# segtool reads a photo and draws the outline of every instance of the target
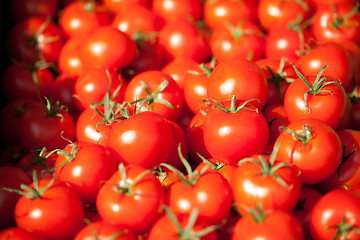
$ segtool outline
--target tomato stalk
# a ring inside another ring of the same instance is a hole
[[[338,29],[341,27],[352,27],[356,26],[355,24],[347,23],[344,22],[349,19],[355,15],[358,11],[360,4],[359,2],[356,2],[355,6],[344,16],[343,17],[339,17],[338,13],[335,6],[332,4],[330,5],[334,13],[334,21],[330,23],[331,26],[337,29]]]
[[[281,126],[283,129],[291,134],[292,134],[294,140],[299,142],[303,143],[304,148],[305,147],[309,141],[313,138],[313,134],[312,127],[308,124],[307,124],[303,126],[303,129],[302,134],[300,134],[291,129],[288,128],[284,126]]]
[[[265,35],[261,32],[250,29],[244,29],[244,27],[245,21],[240,21],[236,27],[235,27],[231,24],[227,23],[225,24],[228,29],[229,29],[232,35],[235,39],[237,44],[239,44],[239,39],[245,35],[256,35],[261,37],[265,37]]]
[[[294,31],[298,34],[299,40],[299,48],[296,52],[296,56],[300,56],[306,53],[307,52],[309,47],[305,45],[305,38],[303,30],[307,28],[310,24],[310,22],[308,21],[301,23],[303,20],[303,15],[298,15],[296,19],[288,23],[287,28],[290,30]]]
[[[251,111],[255,111],[257,112],[259,111],[257,108],[253,109],[246,107],[247,104],[252,101],[256,101],[260,102],[260,100],[255,98],[248,100],[243,103],[238,107],[236,107],[236,95],[232,95],[231,100],[231,104],[230,108],[228,108],[222,105],[221,103],[214,99],[208,99],[211,100],[217,105],[213,106],[224,112],[231,113],[236,113],[244,109],[247,109]]]
[[[122,181],[124,186],[115,185],[115,188],[121,192],[121,194],[129,194],[129,195],[133,194],[132,190],[133,188],[143,177],[151,172],[150,170],[146,170],[139,174],[130,185],[129,183],[128,185],[126,172],[124,164],[121,162],[118,167],[121,177]]]
[[[31,154],[31,156],[34,161],[30,163],[24,167],[23,168],[24,171],[28,168],[33,165],[38,165],[42,167],[47,171],[52,172],[49,170],[51,170],[45,163],[44,165],[45,159],[46,161],[49,156],[50,158],[50,154],[45,155],[45,154],[47,151],[47,149],[45,147],[41,149],[39,148],[31,152],[38,152],[37,156]]]
[[[21,184],[20,187],[22,190],[15,189],[3,187],[2,190],[19,194],[24,196],[28,199],[37,199],[41,198],[44,194],[52,185],[54,182],[55,178],[54,174],[51,180],[48,184],[49,185],[45,186],[41,191],[39,188],[38,181],[37,177],[36,170],[33,170],[33,180],[34,188],[32,188],[25,184]]]
[[[346,155],[345,153],[346,151],[346,145],[343,145],[342,160],[337,170],[338,180],[340,180],[340,173],[342,165],[355,153],[357,152],[355,151],[359,151],[358,150],[357,146],[353,151]]]
[[[201,239],[201,237],[205,236],[210,233],[214,231],[219,227],[214,225],[205,228],[195,233],[194,234],[193,229],[197,219],[199,210],[196,208],[190,213],[189,218],[187,224],[185,228],[183,228],[176,217],[172,212],[168,206],[164,206],[165,212],[165,213],[169,218],[175,226],[178,232],[177,236],[176,237],[183,240],[186,240]]]
[[[204,75],[208,77],[210,76],[212,71],[213,71],[214,67],[215,67],[216,59],[214,56],[211,60],[210,64],[210,68],[208,67],[203,63],[199,64],[198,67],[204,72],[200,73],[199,72],[192,70],[188,70],[188,73],[196,75]]]
[[[254,209],[248,209],[248,210],[256,223],[260,223],[264,222],[266,218],[266,214],[264,210],[263,210],[260,202],[258,202],[256,208]]]
[[[209,161],[197,152],[196,151],[197,156],[212,169],[216,171],[220,171],[220,169],[224,167],[225,166],[227,165],[225,163],[221,163],[218,161],[217,160],[215,164]]]
[[[348,239],[347,234],[349,231],[353,231],[359,233],[360,233],[360,228],[354,227],[354,224],[351,223],[347,224],[346,221],[346,217],[344,216],[342,220],[338,225],[331,226],[328,228],[336,228],[337,230],[335,235],[333,239],[335,240],[342,236],[344,240]]]
[[[85,218],[84,221],[89,227],[91,231],[92,235],[94,238],[94,240],[100,240],[100,239],[97,234],[96,231],[93,226],[91,221],[89,219]],[[112,235],[105,239],[110,240],[114,240],[121,236],[125,235],[124,234],[123,232],[120,232],[116,233]]]

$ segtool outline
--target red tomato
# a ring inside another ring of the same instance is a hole
[[[96,239],[103,239],[124,240],[135,240],[137,239],[134,233],[125,229],[122,227],[117,226],[109,224],[101,220],[97,220],[99,221],[92,222],[82,228],[76,235],[74,239],[75,240],[85,240],[92,239],[96,237]]]
[[[40,235],[47,239],[57,239],[61,240],[68,239],[72,239],[81,228],[83,224],[84,214],[83,204],[77,192],[66,183],[57,179],[49,178],[43,178],[34,183],[29,186],[32,191],[30,192],[26,190],[28,197],[23,196],[17,201],[15,209],[15,218],[17,226]]]
[[[117,69],[121,69],[125,67],[130,65],[134,60],[136,56],[136,46],[133,40],[126,34],[115,28],[111,26],[106,26],[104,27],[100,27],[87,34],[84,41],[79,49],[81,61],[85,67],[90,68]]]
[[[58,156],[55,163],[55,175],[61,180],[67,182],[78,191],[83,203],[95,203],[97,195],[99,191],[99,186],[105,181],[112,176],[113,173],[117,170],[118,162],[117,158],[105,147],[101,145],[89,142],[77,142],[66,146],[62,151],[58,151]]]
[[[113,126],[109,133],[107,143],[109,148],[112,149],[117,157],[126,163],[139,165],[145,168],[151,168],[155,167],[166,160],[171,150],[173,142],[172,130],[170,124],[160,115],[151,111],[142,112],[120,122]]]
[[[232,95],[236,95],[236,99],[246,101],[253,98],[260,100],[259,102],[254,101],[253,104],[261,110],[263,109],[266,103],[268,87],[266,78],[264,72],[253,62],[246,60],[236,59],[222,62],[214,68],[210,76],[208,84],[208,97],[216,100],[220,102],[231,99]]]
[[[37,234],[18,227],[12,227],[2,230],[0,233],[0,239],[9,240],[24,240],[22,239],[31,240],[44,240],[46,239]]]
[[[23,184],[28,185],[32,182],[30,177],[22,170],[16,167],[10,166],[1,166],[0,169],[1,178],[0,179],[0,216],[1,214],[0,223],[0,229],[3,229],[14,226],[16,225],[15,220],[14,212],[16,203],[20,196],[19,194],[7,191],[2,188],[9,188],[14,189],[21,190],[20,185]]]
[[[158,217],[160,217],[160,208],[165,201],[165,192],[160,182],[155,175],[154,175],[145,168],[135,165],[129,165],[124,168],[123,164],[104,184],[100,189],[96,201],[97,210],[104,221],[110,224],[122,227],[138,233],[143,233],[149,230]]]
[[[210,28],[214,29],[221,26],[228,24],[236,25],[242,21],[255,20],[255,14],[256,8],[255,1],[247,0],[236,1],[230,0],[205,0],[204,3],[204,21]]]
[[[125,90],[124,101],[131,103],[135,103],[133,107],[138,109],[136,111],[144,112],[142,111],[153,111],[170,120],[176,121],[180,115],[184,102],[182,91],[175,81],[168,75],[158,70],[149,70],[139,74],[130,80]]]
[[[231,240],[246,239],[287,239],[302,240],[304,239],[302,230],[300,225],[296,218],[288,212],[283,210],[277,210],[266,213],[263,213],[264,217],[260,220],[254,217],[252,218],[244,217],[239,220],[234,227],[234,228]]]
[[[61,75],[58,75],[53,83],[50,91],[50,95],[51,95],[54,102],[59,101],[60,103],[61,104],[66,106],[68,111],[73,117],[78,115],[78,111],[77,106],[75,102],[74,91],[75,93],[75,85],[77,78],[78,77],[68,77],[70,76],[63,74],[59,74]]]
[[[138,4],[142,5],[146,7],[149,7],[150,3],[150,0],[103,0],[104,4],[112,11],[115,12],[123,10],[128,4]]]
[[[189,18],[196,21],[202,17],[202,2],[199,0],[184,0],[180,1],[174,0],[153,0],[151,8],[153,12],[162,18],[166,22],[175,20],[179,18]]]
[[[245,157],[249,157],[254,154],[260,154],[264,149],[268,141],[269,135],[269,129],[265,118],[261,112],[252,105],[248,103],[240,104],[236,104],[234,97],[231,101],[231,106],[227,105],[228,109],[223,109],[219,106],[214,108],[207,113],[204,124],[204,141],[206,148],[213,157],[226,164],[236,165],[238,161]]]
[[[38,91],[40,94],[40,96],[45,96],[49,95],[52,85],[54,81],[54,77],[49,68],[30,70],[23,66],[15,64],[10,65],[6,66],[2,73],[2,77],[1,82],[2,92],[7,100],[11,100],[27,98],[38,100]]]
[[[22,63],[32,66],[37,60],[45,60],[48,62],[56,62],[63,43],[63,35],[58,25],[53,22],[48,20],[44,17],[34,16],[23,20],[14,25],[7,36],[7,49],[9,52],[10,57]]]
[[[358,231],[360,219],[360,197],[352,192],[342,189],[337,189],[327,193],[318,201],[312,209],[310,219],[310,226],[311,234],[314,239],[359,239],[360,235]]]
[[[60,0],[12,0],[14,1],[9,1],[9,14],[12,19],[16,22],[18,22],[24,19],[34,16],[49,17],[55,18],[60,6]]]
[[[337,42],[341,44],[346,41],[352,41],[356,43],[360,43],[360,13],[358,12],[359,4],[347,3],[343,1],[338,3],[333,4],[329,3],[320,7],[315,11],[310,29],[317,40],[321,42],[332,41]]]
[[[250,59],[254,61],[259,59],[263,57],[265,48],[265,36],[259,26],[254,22],[249,21],[242,23],[238,23],[235,25],[228,24],[222,27],[218,27],[213,30],[210,40],[210,45],[213,55],[219,63],[225,60],[238,59]]]
[[[312,49],[300,57],[296,64],[302,74],[306,76],[316,76],[323,67],[327,65],[326,75],[332,77],[341,82],[342,86],[346,89],[351,83],[354,71],[351,57],[347,50],[339,44],[334,42],[325,42]]]
[[[299,199],[301,192],[301,182],[299,176],[299,169],[293,164],[285,165],[279,161],[276,160],[276,156],[269,157],[268,155],[255,155],[239,162],[238,167],[232,179],[232,187],[235,205],[239,212],[244,215],[249,215],[248,209],[253,209],[260,204],[265,211],[282,209],[280,210],[292,211],[295,207]]]
[[[295,164],[301,171],[300,177],[302,182],[308,184],[313,184],[321,182],[332,175],[338,167],[341,161],[342,151],[342,147],[340,139],[336,132],[327,124],[322,121],[312,118],[306,118],[292,122],[286,126],[285,130],[281,132],[275,144],[276,145],[279,141],[279,150],[277,156],[277,160]]]
[[[336,79],[327,76],[328,72],[328,68],[324,69],[325,67],[316,76],[302,75],[298,72],[298,78],[290,84],[286,91],[284,101],[284,106],[286,114],[290,122],[293,122],[300,119],[308,117],[311,118],[315,118],[323,121],[335,129],[339,126],[344,116],[346,108],[346,97],[344,88]]]
[[[59,148],[63,148],[68,142],[64,139],[73,140],[75,136],[75,125],[70,114],[60,107],[50,103],[43,106],[40,102],[34,103],[22,114],[20,118],[19,135],[21,144],[26,151],[29,151],[35,149],[34,143],[39,145],[41,148],[46,147],[50,151]]]

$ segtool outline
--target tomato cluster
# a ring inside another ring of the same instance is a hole
[[[0,239],[76,240],[89,239],[167,240],[174,239],[360,239],[360,3],[355,0],[78,0],[13,0],[2,3],[3,29],[1,79],[0,131],[1,135],[0,176]]]

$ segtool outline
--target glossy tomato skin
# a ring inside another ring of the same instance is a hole
[[[316,76],[323,67],[327,65],[324,75],[329,76],[339,81],[346,90],[351,84],[354,71],[354,68],[352,64],[352,60],[350,55],[344,47],[339,44],[335,42],[325,42],[312,49],[300,57],[296,63],[296,66],[299,70],[304,76]]]
[[[143,233],[150,229],[151,226],[161,214],[160,207],[165,201],[165,192],[160,182],[155,175],[150,172],[141,177],[141,178],[132,188],[129,193],[122,192],[121,187],[125,187],[124,181],[125,181],[128,185],[133,184],[136,177],[143,173],[147,169],[136,165],[128,165],[125,167],[126,177],[123,181],[120,171],[116,171],[101,188],[97,196],[96,203],[97,209],[101,217],[105,222],[123,227],[138,233]]]
[[[277,210],[279,209],[287,211],[292,211],[295,207],[299,199],[301,192],[301,182],[299,176],[299,169],[294,165],[284,166],[273,172],[277,176],[285,182],[285,186],[278,182],[273,176],[262,174],[263,170],[259,167],[258,163],[252,162],[242,162],[237,168],[232,180],[233,193],[234,197],[234,202],[238,210],[242,214],[247,215],[251,214],[246,210],[256,208],[259,203],[265,211],[270,210]],[[267,156],[261,156],[268,162],[270,158]],[[257,162],[260,156],[252,156]],[[275,167],[281,162],[275,161],[273,167]]]
[[[285,239],[302,240],[304,239],[302,230],[300,225],[296,218],[286,211],[282,210],[276,210],[265,214],[266,215],[264,222],[257,223],[251,218],[243,217],[235,224],[231,240],[248,239]]]
[[[87,68],[120,69],[130,65],[134,60],[136,56],[136,46],[133,40],[126,34],[115,28],[111,26],[104,26],[96,29],[87,35],[85,40],[79,50],[80,52],[80,57],[84,66]]]
[[[353,14],[350,18],[344,17],[348,14],[354,9],[355,5],[353,3],[349,3],[343,2],[332,5],[330,3],[318,8],[315,12],[313,16],[313,21],[310,27],[310,29],[318,42],[333,41],[337,42],[341,44],[346,41],[352,41],[356,43],[360,43],[360,14],[357,12]],[[334,8],[338,16],[338,20],[343,19],[337,22],[341,23],[336,26],[336,22]]]
[[[117,226],[113,225],[107,223],[102,220],[98,220],[98,221],[93,222],[88,225],[83,227],[76,235],[74,239],[75,240],[82,240],[91,239],[94,237],[94,233],[97,238],[101,239],[105,239],[112,238],[116,236],[115,240],[135,240],[137,239],[134,233],[125,229],[122,227]]]
[[[344,116],[346,108],[346,95],[343,86],[335,79],[330,77],[326,77],[326,82],[330,83],[321,88],[322,93],[316,94],[308,94],[305,102],[304,94],[310,90],[306,83],[302,79],[298,78],[290,84],[285,93],[284,104],[284,108],[287,116],[290,122],[293,122],[300,119],[308,117],[309,118],[315,118],[321,120],[329,125],[334,129],[337,129],[341,122]],[[314,84],[316,76],[306,77],[306,78],[310,84]]]
[[[207,150],[213,157],[226,164],[236,165],[238,161],[245,157],[249,157],[254,154],[259,154],[264,150],[269,138],[269,129],[265,118],[262,113],[255,108],[250,103],[246,109],[246,107],[239,111],[234,113],[223,112],[217,108],[210,110],[205,117],[203,134],[204,132],[204,142]]]
[[[108,137],[107,145],[115,154],[121,160],[128,164],[136,164],[146,168],[152,168],[165,161],[171,150],[173,141],[172,130],[168,122],[160,115],[151,111],[146,111],[132,116],[128,119],[122,121],[116,124],[110,131]]]
[[[182,91],[178,85],[169,75],[162,72],[158,70],[150,70],[141,73],[137,75],[129,81],[125,90],[124,95],[124,101],[131,103],[139,100],[138,103],[132,105],[136,106],[137,110],[141,112],[150,110],[157,113],[161,115],[165,118],[174,121],[176,121],[179,117],[184,104],[183,94]],[[150,97],[147,91],[143,86],[142,81],[146,85],[150,93],[155,94],[159,87],[165,80],[168,82],[166,87],[160,92],[151,100],[147,102],[140,108],[141,104],[142,104],[141,99],[146,99],[144,98]],[[166,105],[161,102],[157,102],[157,98],[158,99],[164,100],[171,104],[172,108]]]
[[[62,30],[67,37],[71,37],[77,35],[83,35],[88,33],[99,27],[109,25],[110,23],[110,12],[106,10],[102,4],[91,2],[83,2],[73,1],[66,5],[61,13],[59,20],[59,24]]]
[[[0,169],[1,178],[0,181],[0,212],[1,216],[0,223],[0,229],[3,229],[14,226],[16,225],[14,211],[17,201],[20,197],[20,195],[16,193],[13,193],[3,190],[4,187],[14,189],[20,190],[20,185],[23,184],[28,185],[32,182],[30,177],[22,170],[14,166],[1,166]]]
[[[95,203],[96,197],[102,182],[107,180],[117,169],[119,163],[116,157],[105,147],[98,144],[87,142],[75,142],[74,145],[69,144],[62,150],[69,154],[76,149],[73,159],[61,154],[57,157],[55,164],[55,173],[57,177],[63,181],[70,183],[79,194],[83,203]],[[70,160],[71,162],[65,163]],[[62,164],[66,165],[61,166]]]
[[[246,60],[236,59],[222,62],[214,68],[210,76],[208,84],[208,97],[216,100],[220,102],[231,99],[232,95],[236,95],[236,99],[241,100],[259,99],[259,102],[252,102],[255,106],[262,110],[266,103],[267,99],[268,84],[265,76],[262,70],[253,62]]]
[[[14,25],[7,36],[7,49],[11,58],[13,58],[22,63],[25,63],[31,66],[38,60],[44,59],[48,62],[56,62],[59,53],[64,40],[63,34],[57,24],[51,21],[47,21],[45,17],[34,16],[23,20]],[[37,54],[35,49],[39,49]]]
[[[163,21],[171,21],[175,20],[179,18],[189,18],[196,21],[200,20],[202,16],[202,12],[203,8],[200,0],[185,0],[181,1],[171,0],[152,0],[151,10],[163,19]]]
[[[34,143],[38,144],[41,148],[45,147],[49,150],[53,150],[59,148],[63,148],[68,142],[63,137],[69,140],[73,140],[75,136],[75,125],[73,120],[69,113],[63,110],[58,113],[63,116],[51,116],[47,115],[43,107],[39,101],[36,105],[35,102],[21,115],[20,120],[20,142],[24,149],[28,151],[35,149]]]
[[[15,208],[15,218],[17,226],[36,233],[43,236],[47,239],[71,239],[79,231],[83,224],[84,212],[83,205],[79,196],[75,189],[71,187],[66,183],[59,180],[55,179],[51,186],[43,194],[40,198],[34,199],[28,199],[24,196],[20,197]],[[43,178],[38,181],[40,191],[43,189],[52,182],[52,178]],[[34,188],[33,184],[29,187]]]
[[[298,137],[294,136],[289,132],[285,130],[281,132],[275,143],[276,145],[279,141],[279,150],[277,154],[277,160],[294,164],[301,170],[300,178],[303,183],[312,184],[318,183],[329,177],[335,172],[341,161],[342,151],[342,147],[340,139],[336,132],[327,124],[320,120],[309,118],[298,120],[287,125],[287,128],[298,134],[302,134],[305,130],[308,139],[305,144],[299,141]]]
[[[196,207],[199,211],[198,219],[213,224],[220,224],[228,216],[231,207],[232,197],[230,186],[226,179],[218,172],[205,172],[196,182],[193,186],[188,186],[182,182],[174,182],[169,188],[167,195],[167,204],[175,214],[190,214]]]
[[[344,221],[346,225],[351,224],[355,228],[359,228],[360,216],[360,197],[353,192],[342,189],[336,189],[327,193],[316,203],[311,212],[310,223],[310,228],[311,234],[314,239],[330,239],[334,238],[337,231],[336,227],[333,227]],[[360,235],[357,231],[351,230],[344,230],[348,239],[358,239]],[[346,239],[343,233],[336,239]]]

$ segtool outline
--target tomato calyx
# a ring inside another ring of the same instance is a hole
[[[165,205],[164,207],[165,213],[169,218],[176,228],[178,232],[178,234],[174,237],[176,237],[183,240],[187,240],[200,239],[210,233],[214,231],[219,227],[215,225],[213,225],[209,226],[199,231],[193,233],[193,229],[195,225],[198,215],[199,210],[196,208],[192,210],[189,216],[188,221],[185,228],[182,227],[175,215],[170,209],[169,207]]]
[[[191,166],[189,163],[182,154],[181,149],[181,143],[179,143],[178,147],[178,151],[179,157],[181,161],[184,165],[187,173],[187,177],[179,170],[173,166],[169,164],[165,163],[162,163],[159,165],[167,168],[171,171],[175,173],[183,183],[187,186],[194,186],[201,175],[203,175],[206,171],[208,167],[208,166],[203,167],[200,171],[194,170],[196,171],[193,171]]]
[[[248,209],[248,211],[253,218],[253,220],[257,223],[261,223],[265,221],[266,219],[266,214],[262,207],[260,202],[258,202],[256,208],[252,209]]]
[[[337,230],[335,235],[333,239],[337,239],[341,236],[345,239],[349,239],[347,238],[347,234],[349,231],[353,231],[357,233],[360,233],[360,228],[356,227],[353,226],[355,225],[351,223],[347,224],[346,221],[346,217],[344,216],[342,220],[339,224],[332,226],[327,227],[330,228],[336,228]]]
[[[196,151],[197,157],[198,155],[200,159],[207,165],[212,169],[216,171],[221,171],[219,170],[225,166],[227,165],[225,163],[221,163],[218,161],[217,160],[215,164],[209,161],[197,152]]]
[[[303,129],[301,134],[298,133],[293,130],[288,128],[284,126],[281,126],[283,129],[291,134],[292,134],[294,140],[299,142],[303,143],[304,148],[305,147],[309,141],[313,138],[313,132],[312,127],[308,124],[307,124],[303,126]]]
[[[156,90],[152,93],[150,91],[147,84],[145,82],[141,81],[140,82],[142,86],[145,90],[148,95],[147,97],[140,99],[130,103],[131,104],[135,104],[139,102],[141,103],[139,109],[136,113],[138,113],[147,102],[148,106],[147,105],[148,111],[151,111],[152,105],[155,102],[163,104],[171,109],[175,110],[174,109],[174,108],[170,102],[164,99],[158,98],[158,96],[167,86],[169,82],[165,79],[160,83],[160,84]]]
[[[196,75],[204,75],[208,77],[212,74],[211,73],[213,70],[215,66],[216,62],[216,58],[214,57],[213,57],[210,62],[210,68],[205,65],[207,64],[203,63],[199,64],[198,67],[204,72],[200,73],[197,71],[192,70],[188,70],[188,73]]]
[[[25,184],[21,184],[20,186],[21,190],[3,187],[2,190],[3,190],[25,196],[28,199],[40,199],[49,188],[51,187],[55,180],[55,176],[54,174],[50,182],[41,190],[39,188],[36,170],[33,170],[33,180],[34,188],[32,188],[29,186]]]
[[[309,89],[309,91],[305,92],[304,95],[305,106],[311,111],[311,109],[307,102],[307,98],[309,94],[316,95],[324,93],[328,93],[332,94],[332,91],[328,90],[323,90],[324,87],[331,84],[336,84],[341,85],[341,83],[337,81],[326,81],[326,77],[325,76],[321,77],[321,76],[327,65],[326,65],[321,69],[317,75],[315,80],[313,84],[310,83],[297,69],[293,63],[293,65],[294,69],[299,78],[304,81]]]
[[[259,103],[261,102],[260,100],[255,98],[251,99],[248,100],[244,102],[238,107],[236,107],[236,95],[232,95],[231,99],[231,103],[230,108],[228,108],[221,104],[221,103],[214,99],[209,98],[209,100],[211,100],[216,103],[215,104],[213,107],[218,109],[224,112],[231,113],[236,113],[244,109],[251,110],[249,111],[254,111],[258,112],[259,111],[258,108],[250,108],[246,106],[249,102],[254,101],[258,101]]]
[[[133,180],[131,184],[130,185],[127,181],[127,176],[125,168],[124,163],[121,162],[118,167],[121,177],[121,181],[123,184],[123,186],[119,186],[118,184],[115,184],[115,188],[117,192],[118,190],[121,194],[125,194],[130,195],[134,194],[132,191],[133,188],[143,177],[151,172],[150,170],[146,170],[141,173]]]
[[[341,27],[353,27],[357,25],[353,24],[344,22],[354,16],[357,12],[359,8],[360,4],[359,2],[356,2],[355,6],[345,15],[343,17],[339,17],[336,7],[332,4],[330,6],[332,9],[334,13],[333,15],[334,19],[334,21],[330,23],[330,27],[331,26],[335,28],[338,29]]]
[[[96,232],[96,231],[93,226],[92,222],[87,218],[85,218],[84,221],[86,225],[88,225],[91,231],[92,235],[94,238],[94,240],[99,240],[102,238],[99,238]],[[117,232],[110,236],[105,239],[112,240],[114,240],[121,236],[122,236],[126,233],[122,232]]]
[[[227,23],[224,25],[229,29],[231,33],[233,38],[235,39],[237,44],[239,44],[239,42],[240,38],[246,35],[254,35],[262,37],[265,37],[265,34],[261,33],[263,32],[256,31],[252,29],[244,29],[245,20],[241,20],[236,26],[231,25],[233,24]]]
[[[67,107],[66,106],[61,104],[59,100],[54,103],[51,96],[48,97],[44,96],[45,102],[40,96],[40,101],[42,105],[46,115],[50,117],[58,117],[63,118],[63,115],[59,112],[63,110],[67,111]]]
[[[292,186],[292,185],[288,186],[288,184],[279,176],[274,173],[282,167],[291,166],[291,164],[285,162],[281,162],[274,166],[276,158],[280,143],[280,141],[278,141],[274,147],[269,159],[268,163],[262,155],[258,155],[258,159],[254,158],[245,158],[239,161],[237,165],[239,166],[244,163],[249,162],[255,163],[256,164],[260,167],[261,171],[262,172],[258,173],[259,175],[272,177],[280,184],[285,187],[289,187],[291,190]]]
[[[39,146],[38,145],[37,149],[30,151],[33,152],[37,152],[37,154],[31,154],[31,156],[33,160],[34,161],[30,163],[21,169],[25,171],[27,169],[31,166],[34,165],[38,165],[44,168],[45,170],[46,171],[53,172],[44,162],[52,155],[48,153],[46,148],[44,146],[41,150]]]

